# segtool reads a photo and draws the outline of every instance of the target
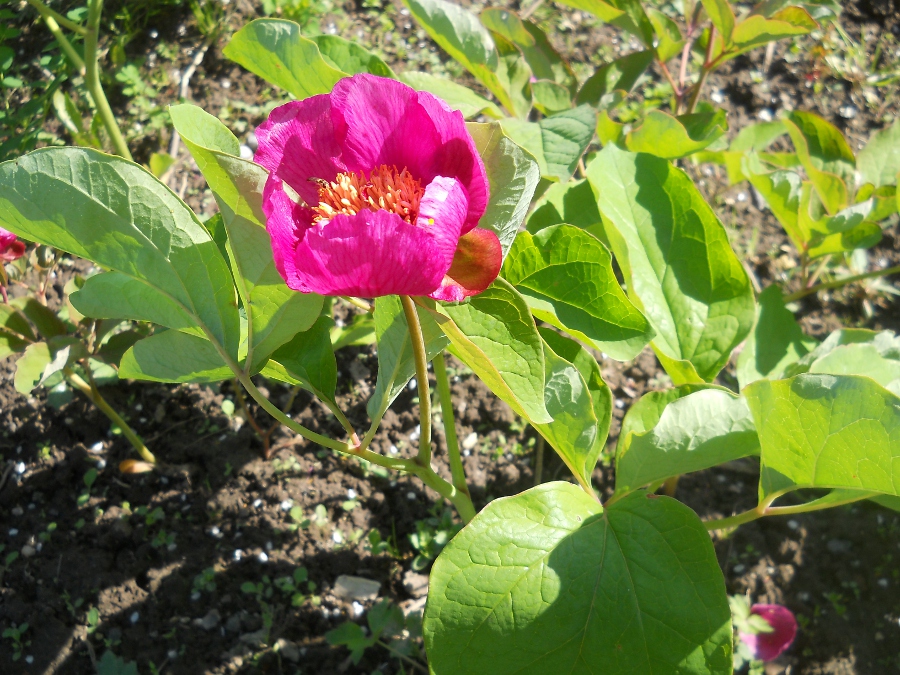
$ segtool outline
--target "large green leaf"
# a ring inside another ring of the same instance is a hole
[[[119,376],[123,379],[132,379],[162,382],[214,382],[232,378],[234,374],[225,363],[211,342],[204,338],[173,330],[166,330],[139,341],[123,355],[119,369]]]
[[[727,129],[724,111],[697,113],[675,117],[660,110],[651,110],[645,117],[641,125],[627,134],[625,140],[626,147],[633,152],[644,152],[668,159],[674,159],[687,156],[705,148],[723,136]]]
[[[310,38],[318,46],[320,54],[327,64],[340,71],[349,75],[361,73],[369,73],[378,76],[397,79],[395,73],[382,59],[355,42],[350,41],[336,35],[323,34],[314,36]]]
[[[900,121],[895,121],[894,124],[873,134],[866,145],[859,153],[856,160],[856,164],[860,174],[862,183],[870,183],[877,187],[897,184],[897,176],[900,171]]]
[[[438,324],[450,340],[455,354],[484,381],[494,394],[511,406],[513,410],[535,424],[552,422],[552,418],[547,412],[544,400],[545,367],[542,342],[526,302],[509,283],[499,277],[485,292],[468,299],[465,303],[440,305],[431,311]]]
[[[227,249],[238,289],[250,319],[248,352],[251,372],[257,372],[271,353],[298,333],[309,329],[321,312],[324,299],[319,295],[299,293],[288,288],[275,267],[269,236],[263,228],[262,191],[267,174],[262,167],[228,154],[237,147],[237,140],[219,120],[195,106],[185,104],[169,108],[175,126],[208,182],[221,211],[227,235]]]
[[[88,259],[154,288],[182,308],[203,331],[217,341],[232,358],[237,358],[240,330],[232,277],[216,245],[188,207],[146,170],[125,160],[86,148],[48,148],[0,165],[0,224],[20,235]]]
[[[642,432],[631,431],[621,436],[616,453],[616,492],[626,493],[651,483],[675,476],[708,468],[759,452],[759,442],[750,412],[745,399],[722,389],[707,389],[691,392],[688,385],[684,396],[666,404],[657,423],[651,428]]]
[[[537,163],[504,133],[499,123],[467,123],[467,128],[473,139],[485,166],[490,186],[490,196],[486,210],[479,223],[480,227],[493,231],[499,238],[505,258],[527,213],[531,200],[540,178],[540,173]]]
[[[654,332],[648,321],[622,291],[612,267],[612,257],[604,245],[585,231],[569,225],[547,227],[534,235],[526,231],[520,232],[504,264],[502,274],[523,296],[536,317],[569,333],[575,337],[619,360],[632,360],[652,339]]]
[[[331,342],[330,332],[335,323],[331,317],[321,316],[309,330],[297,334],[294,338],[274,352],[261,372],[265,376],[303,386],[323,400],[334,402],[337,378],[337,365]]]
[[[753,415],[761,445],[761,470],[760,489],[762,496],[794,487],[850,488],[900,496],[900,398],[867,377],[806,373],[789,379],[776,381],[760,380],[748,386],[744,392]]]
[[[489,32],[471,12],[454,3],[444,0],[403,0],[413,17],[440,47],[472,73],[490,92],[494,94],[507,110],[514,114],[516,108],[510,95],[504,87],[497,75],[500,62],[498,52]]]
[[[375,391],[369,400],[367,407],[369,415],[372,419],[379,419],[387,408],[406,386],[415,373],[414,357],[407,320],[399,297],[394,295],[376,298],[374,311],[378,364],[378,374]],[[448,346],[449,342],[428,311],[417,307],[416,309],[425,342],[426,354],[429,361],[439,354]]]
[[[82,288],[69,296],[72,304],[81,314],[94,318],[113,318],[152,322],[170,328],[203,336],[202,330],[198,327],[189,313],[173,299],[144,282],[119,272],[112,271],[95,275],[87,279]]]
[[[733,349],[748,335],[755,317],[755,302],[749,280],[739,260],[731,248],[724,228],[688,176],[665,160],[649,155],[624,152],[609,144],[588,166],[587,176],[599,194],[599,206],[613,251],[625,275],[630,297],[650,321],[657,334],[653,344],[677,385],[691,380],[689,364],[705,381],[711,381],[726,363]]]
[[[317,44],[301,35],[301,26],[291,21],[276,19],[257,19],[247,24],[234,34],[223,50],[224,55],[270,83],[281,88],[301,100],[317,94],[329,93],[337,81],[346,76],[344,72],[333,67],[324,60]]]
[[[604,447],[611,419],[612,395],[602,379],[596,361],[574,342],[548,329],[539,329],[543,339],[545,366],[545,386],[544,399],[547,410],[553,418],[553,423],[533,425],[557,452],[582,485],[590,489],[592,472]]]
[[[422,72],[407,71],[399,75],[401,81],[419,91],[426,91],[442,99],[453,109],[459,110],[467,120],[483,114],[496,119],[503,117],[503,112],[492,102],[481,96],[471,89],[447,79]]]
[[[490,36],[495,45],[498,56],[498,64],[496,76],[512,105],[511,111],[516,117],[524,119],[528,117],[531,111],[533,103],[533,92],[531,83],[534,77],[530,67],[524,56],[518,47],[502,35],[491,31]]]
[[[583,104],[600,105],[604,97],[619,89],[627,93],[632,90],[641,76],[653,61],[654,53],[652,49],[631,53],[602,66],[584,82],[576,97],[576,103]]]
[[[627,675],[640,673],[712,675],[732,673],[731,622],[724,582],[709,535],[694,512],[675,500],[636,493],[604,510],[594,499],[572,484],[555,482],[491,502],[445,548],[433,566],[423,628],[430,668],[437,675],[545,675],[549,673]]]
[[[547,117],[538,122],[529,122],[512,118],[501,120],[502,128],[515,142],[533,155],[537,160],[541,170],[541,175],[548,178],[565,182],[571,177],[579,161],[594,135],[597,120],[596,111],[589,105],[582,105],[576,108]]]

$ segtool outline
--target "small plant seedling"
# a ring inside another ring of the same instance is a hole
[[[462,524],[454,521],[453,512],[449,509],[442,509],[440,517],[433,515],[428,518],[416,521],[416,532],[409,534],[409,542],[417,553],[412,563],[412,568],[417,571],[426,570],[457,532],[462,528]]]
[[[2,638],[8,640],[12,643],[12,660],[17,661],[21,658],[26,648],[31,645],[31,640],[25,639],[25,635],[29,629],[29,624],[24,622],[18,625],[14,624],[3,631]]]

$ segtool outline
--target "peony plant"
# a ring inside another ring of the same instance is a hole
[[[900,340],[888,331],[843,330],[819,344],[802,334],[776,285],[756,293],[718,218],[684,171],[625,137],[607,137],[591,153],[599,102],[569,106],[562,121],[542,105],[518,110],[512,77],[490,79],[497,101],[519,111],[519,122],[466,122],[459,106],[416,88],[358,45],[307,39],[292,22],[260,19],[235,34],[224,53],[295,96],[261,124],[255,161],[241,160],[238,139],[217,119],[189,103],[169,108],[174,126],[209,184],[220,211],[205,223],[149,171],[125,159],[87,148],[45,148],[0,166],[0,224],[20,237],[91,260],[100,270],[70,294],[69,303],[83,317],[153,327],[130,344],[116,364],[118,377],[155,382],[215,382],[234,378],[269,415],[306,440],[356,460],[415,476],[454,507],[465,525],[438,556],[432,570],[422,632],[432,673],[731,673],[734,665],[733,617],[710,535],[764,517],[801,513],[864,500],[896,508],[900,494]],[[572,475],[484,505],[472,501],[457,440],[445,354],[458,358],[553,448]],[[683,503],[655,491],[678,476],[749,456],[760,465],[759,503],[745,512],[705,521]],[[371,319],[378,358],[377,383],[367,404],[368,428],[345,414],[337,398],[333,308],[339,303]],[[606,446],[614,401],[597,359],[629,360],[651,347],[673,386],[646,394],[627,411],[614,452],[615,493],[605,501],[591,480]],[[414,376],[419,390],[420,437],[414,453],[393,455],[373,443],[384,414]],[[261,377],[306,388],[334,414],[339,433],[315,432],[292,419],[263,395]],[[446,454],[433,453],[431,373],[441,408]],[[539,154],[521,148],[512,129],[543,138]],[[466,40],[465,50],[484,48],[496,72],[511,67],[489,57],[495,42]],[[736,371],[740,387],[718,376],[740,350]],[[778,632],[777,617],[762,606],[757,613]],[[495,38],[509,58],[524,52]],[[45,366],[66,360],[47,350]]]

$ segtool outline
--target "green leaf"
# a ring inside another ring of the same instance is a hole
[[[806,10],[800,7],[788,7],[767,18],[758,14],[751,14],[736,25],[731,36],[734,48],[729,50],[719,62],[726,60],[764,44],[787,37],[808,34],[820,26]]]
[[[33,325],[36,329],[38,334],[44,338],[48,339],[68,333],[68,329],[66,325],[53,310],[42,304],[34,297],[25,296],[20,298],[12,299],[9,304],[20,311]]]
[[[669,359],[665,364],[678,385],[692,379],[682,363],[675,372],[675,361],[687,361],[702,379],[710,382],[726,363],[732,351],[750,332],[755,315],[755,302],[749,280],[740,262],[731,248],[724,228],[688,176],[665,160],[646,154],[631,154],[609,144],[588,166],[587,176],[599,194],[599,206],[613,251],[624,273],[630,298],[649,320],[657,334],[653,343],[656,353]]]
[[[723,136],[727,129],[724,110],[705,112],[675,117],[660,110],[651,110],[645,117],[641,125],[626,135],[625,144],[631,152],[644,152],[668,159],[674,159],[687,156],[706,147]]]
[[[30,394],[40,383],[44,372],[51,362],[53,357],[49,345],[43,341],[28,345],[23,354],[16,362],[16,369],[14,379],[14,385],[17,391],[24,395]]]
[[[121,360],[119,371],[119,378],[162,382],[214,382],[232,378],[234,374],[226,364],[212,343],[204,338],[173,330],[166,330],[155,334],[138,342],[125,353]]]
[[[886,387],[900,378],[900,341],[891,330],[878,332],[864,329],[842,329],[833,332],[819,345],[785,370],[786,375],[791,376],[803,373],[825,373],[835,375],[860,375],[869,377]]]
[[[572,176],[579,160],[593,137],[597,119],[595,110],[590,105],[582,105],[576,108],[547,117],[536,123],[510,118],[505,119],[500,122],[506,134],[536,158],[541,169],[541,175],[550,179],[565,182]]]
[[[11,354],[24,351],[28,344],[36,339],[31,327],[17,308],[7,304],[0,304],[0,358],[5,358]]]
[[[490,36],[495,45],[499,59],[496,76],[507,95],[512,105],[511,111],[516,117],[524,119],[529,116],[533,102],[533,93],[531,87],[533,74],[524,56],[517,46],[498,33],[490,32]]]
[[[687,507],[669,498],[651,498],[639,492],[605,509],[575,485],[555,481],[490,503],[443,550],[432,569],[423,629],[429,664],[435,675],[463,675],[480,673],[534,675],[550,673],[661,673],[730,674],[732,628],[724,581],[709,537],[698,517]]]
[[[604,243],[608,243],[603,229],[601,216],[597,207],[598,198],[588,180],[581,179],[560,183],[554,183],[547,189],[536,203],[527,220],[526,229],[533,234],[546,227],[559,224],[570,224],[582,229],[591,234]]]
[[[703,0],[703,6],[706,12],[722,39],[726,46],[731,44],[735,26],[735,15],[729,3],[725,0]]]
[[[604,97],[618,90],[628,93],[633,89],[639,79],[654,60],[654,53],[652,49],[631,53],[602,66],[584,82],[576,97],[576,104],[590,104],[594,106],[600,106]]]
[[[533,423],[548,423],[553,421],[544,404],[544,376],[545,370],[542,342],[526,302],[507,281],[498,278],[488,289],[460,304],[440,305],[430,311],[440,327],[450,340],[456,356],[475,372],[496,395],[512,407],[515,412]]]
[[[814,185],[819,196],[828,211],[833,214],[849,204],[848,186],[855,185],[855,158],[842,134],[836,127],[817,115],[808,112],[794,111],[787,115],[784,121],[801,162]]]
[[[175,126],[208,182],[221,211],[227,236],[227,249],[239,292],[250,316],[249,351],[252,372],[257,372],[272,352],[300,332],[307,330],[318,319],[324,299],[319,295],[299,293],[288,288],[275,267],[269,235],[263,228],[262,193],[267,174],[261,166],[229,155],[238,148],[237,140],[219,120],[195,106],[185,104],[169,108]]]
[[[97,671],[98,675],[138,675],[138,670],[136,662],[127,662],[110,651],[106,651],[97,664]]]
[[[563,86],[548,80],[537,80],[531,83],[531,87],[534,99],[534,104],[544,115],[549,116],[568,109],[572,107],[572,94]]]
[[[547,424],[536,424],[535,428],[557,452],[582,485],[589,487],[593,470],[605,446],[612,414],[612,394],[603,380],[596,360],[575,342],[542,327],[539,331],[543,340],[545,364],[545,405],[554,422]]]
[[[583,10],[595,15],[603,21],[617,27],[634,35],[648,47],[652,47],[654,35],[653,28],[639,0],[563,0],[560,4]]]
[[[331,67],[348,75],[352,75],[360,73],[368,73],[378,76],[396,79],[396,75],[388,65],[380,58],[357,43],[349,41],[336,35],[317,35],[310,38],[318,47],[323,60]]]
[[[361,346],[375,343],[375,327],[374,318],[371,313],[361,313],[354,316],[350,324],[345,326],[336,326],[331,329],[331,340],[334,351],[351,346]]]
[[[652,339],[654,332],[648,321],[628,299],[615,276],[610,253],[600,241],[582,230],[568,225],[546,227],[534,236],[526,231],[519,234],[504,264],[502,274],[522,295],[537,318],[569,333],[590,346],[603,351],[615,359],[625,361],[635,358]]]
[[[540,178],[537,162],[504,134],[499,122],[485,123],[467,123],[466,127],[472,137],[485,166],[490,186],[490,198],[485,212],[478,225],[495,233],[500,241],[504,258],[508,252],[525,217]]]
[[[891,126],[872,134],[867,144],[859,153],[856,160],[856,165],[860,173],[862,183],[870,183],[877,187],[897,184],[897,176],[900,171],[900,121],[896,121]]]
[[[795,487],[851,488],[895,495],[900,493],[900,398],[866,377],[817,374],[803,374],[789,379],[776,381],[760,380],[748,386],[744,391],[754,418],[761,445],[761,495]]]
[[[648,7],[646,11],[658,40],[655,49],[657,57],[661,62],[665,63],[683,51],[684,40],[678,24],[664,13],[652,7]]]
[[[765,200],[773,213],[791,239],[798,251],[806,251],[811,234],[807,228],[800,225],[798,212],[800,207],[801,187],[801,177],[793,171],[756,172],[760,168],[758,162],[744,161],[742,173]]]
[[[471,89],[447,79],[422,72],[408,71],[400,74],[399,79],[406,84],[419,91],[426,91],[445,101],[453,109],[460,110],[465,119],[470,119],[482,114],[498,119],[504,116],[503,112],[492,102],[476,93]]]
[[[261,372],[265,376],[283,380],[284,375],[288,377],[290,382],[297,382],[323,400],[334,402],[337,377],[337,365],[329,334],[335,322],[329,316],[321,316],[309,330],[299,333],[273,353]]]
[[[402,391],[415,373],[414,355],[407,320],[399,296],[392,295],[376,298],[374,314],[378,360],[378,374],[375,391],[369,400],[367,410],[371,419],[378,419]],[[429,361],[442,352],[449,344],[447,338],[432,318],[428,311],[417,307],[416,309],[425,342],[426,356]]]
[[[498,52],[489,32],[479,21],[475,15],[456,4],[445,0],[403,0],[413,17],[426,31],[437,44],[475,76],[501,103],[509,112],[514,112],[515,106],[509,94],[496,74],[500,64]]]
[[[481,11],[480,18],[482,24],[492,32],[499,34],[512,43],[521,51],[533,74],[538,80],[548,80],[564,87],[572,95],[577,84],[577,80],[571,68],[550,43],[545,33],[533,22],[521,19],[514,13],[508,10],[499,8],[491,8]]]
[[[759,452],[759,442],[748,406],[744,399],[723,389],[707,389],[694,392],[689,387],[676,390],[680,396],[665,406],[657,423],[645,431],[630,431],[621,435],[616,452],[616,493],[627,493],[648,484],[671,477],[708,468]],[[651,396],[659,396],[655,391]]]
[[[806,336],[790,311],[785,308],[780,287],[775,283],[764,290],[758,297],[758,313],[756,323],[737,361],[736,374],[741,388],[759,379],[778,379],[784,376],[786,368],[800,359],[816,346],[816,341]]]
[[[37,241],[88,259],[148,285],[182,307],[201,328],[215,339],[233,359],[237,357],[240,331],[233,284],[227,266],[211,237],[187,206],[146,170],[123,159],[83,148],[55,148],[40,150],[0,166],[0,224],[30,240]]]
[[[331,66],[324,60],[316,43],[302,36],[300,26],[292,21],[276,19],[257,19],[247,24],[234,35],[222,51],[225,56],[268,82],[285,90],[296,98],[301,100],[317,94],[329,93],[337,81],[347,74]]]

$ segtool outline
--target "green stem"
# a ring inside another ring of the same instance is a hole
[[[102,0],[90,0],[88,7],[88,23],[84,41],[85,55],[85,83],[94,101],[102,121],[118,154],[129,161],[133,159],[107,99],[99,78],[98,51],[99,28],[102,5]]]
[[[354,445],[359,446],[360,442],[357,433],[355,429],[341,409],[333,402],[325,400],[324,403],[329,410],[333,413],[350,437],[351,441]]]
[[[783,296],[783,301],[787,303],[796,301],[821,290],[840,288],[851,283],[884,276],[900,273],[900,265],[892,267],[861,274],[855,275],[832,281],[818,284]]]
[[[712,520],[704,523],[706,530],[710,531],[733,528],[746,523],[751,522],[764,516],[764,513],[755,508],[727,518]]]
[[[78,34],[83,36],[87,35],[87,29],[83,26],[72,21],[47,6],[40,0],[25,0],[31,5],[41,14],[45,21],[49,18],[54,20],[58,24]]]
[[[428,380],[427,365],[427,356],[424,338],[415,305],[409,296],[400,296],[407,322],[413,351],[419,396],[420,428],[419,451],[416,460],[422,467],[429,467],[431,460],[431,404]]]
[[[341,299],[351,305],[363,310],[368,313],[371,313],[373,310],[373,305],[359,298],[350,296],[341,296]]]
[[[443,424],[453,485],[460,491],[468,495],[470,495],[466,480],[464,467],[461,458],[460,449],[455,426],[455,418],[452,403],[450,386],[445,363],[445,357],[442,353],[432,361],[434,369],[441,406]]]
[[[873,492],[860,492],[841,500],[832,502],[822,503],[810,502],[812,503],[785,507],[771,507],[767,510],[766,515],[792,515],[813,512],[857,502],[876,496],[881,493]]]
[[[57,17],[56,13],[51,10],[38,0],[27,0],[41,15],[46,25],[57,41],[65,54],[76,70],[83,75],[86,71],[85,62],[77,52],[71,43],[62,32]],[[84,29],[79,26],[81,30],[80,34],[84,35]]]
[[[703,523],[708,531],[733,528],[745,523],[750,522],[763,517],[779,515],[793,515],[817,511],[835,507],[867,499],[878,494],[874,492],[860,492],[843,500],[831,502],[824,502],[817,500],[809,503],[785,507],[775,507],[771,506],[776,499],[791,491],[797,490],[801,486],[795,486],[768,495],[757,507],[731,517],[708,521]]]
[[[119,427],[141,457],[147,462],[153,464],[157,463],[156,458],[146,446],[140,437],[104,399],[95,385],[88,383],[70,368],[66,367],[63,372],[69,383],[88,397],[115,425]]]

